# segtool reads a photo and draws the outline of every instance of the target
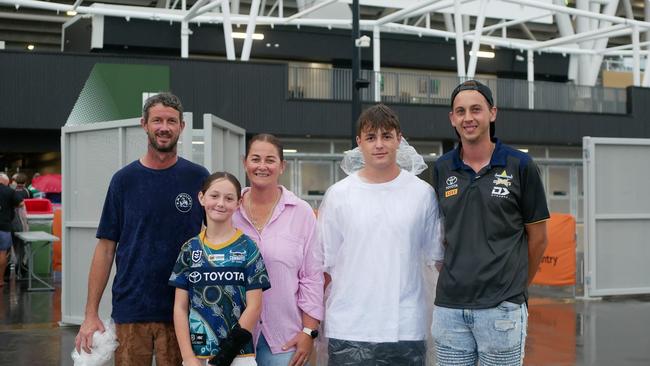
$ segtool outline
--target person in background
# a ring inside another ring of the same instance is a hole
[[[13,190],[9,185],[9,177],[4,173],[0,173],[0,287],[4,287],[4,277],[8,262],[8,254],[12,246],[12,221],[15,215],[15,209],[24,205],[22,197]]]
[[[314,348],[314,340],[318,335],[319,324],[323,317],[323,277],[320,253],[317,249],[316,228],[316,218],[310,205],[279,184],[279,178],[285,167],[282,144],[274,135],[260,134],[251,138],[248,144],[244,164],[250,187],[243,189],[243,203],[233,217],[234,226],[242,230],[258,244],[268,270],[272,288],[264,292],[261,319],[255,330],[256,348],[256,358],[259,366],[292,366],[306,364]]]

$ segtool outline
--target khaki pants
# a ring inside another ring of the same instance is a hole
[[[122,324],[116,324],[116,331],[119,345],[115,352],[115,366],[147,366],[152,364],[152,359],[155,354],[156,366],[180,366],[182,363],[182,358],[175,335],[174,328],[172,323],[126,323]]]

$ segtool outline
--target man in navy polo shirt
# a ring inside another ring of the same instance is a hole
[[[150,97],[145,103],[141,123],[148,140],[147,150],[144,156],[116,172],[110,182],[96,236],[99,240],[96,246],[90,269],[85,317],[75,341],[77,350],[91,351],[93,333],[104,328],[98,316],[98,307],[115,259],[116,271],[112,289],[112,317],[115,322],[119,346],[115,353],[115,364],[119,366],[132,365],[136,366],[151,365],[154,354],[157,366],[178,366],[183,362],[173,328],[174,287],[168,286],[168,279],[183,243],[200,231],[204,212],[197,201],[198,192],[208,172],[205,168],[177,156],[177,143],[184,126],[181,101],[175,95],[164,93]]]
[[[497,112],[489,87],[470,79],[456,87],[451,96],[452,110],[449,114],[451,123],[460,139],[458,147],[442,156],[434,166],[433,183],[444,218],[446,249],[444,263],[438,280],[432,329],[436,344],[436,356],[439,365],[491,365],[507,366],[523,364],[527,319],[527,288],[536,272],[547,244],[546,221],[549,217],[544,191],[537,166],[528,155],[501,143],[494,135]]]

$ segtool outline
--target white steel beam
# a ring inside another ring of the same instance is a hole
[[[483,27],[483,33],[492,31],[506,27],[506,28],[515,25],[522,23],[528,22],[537,19],[554,15],[551,11],[540,15],[537,15],[524,18],[507,21],[503,21],[493,25],[485,27]],[[474,32],[469,32],[465,34],[470,34]]]
[[[535,50],[542,50],[549,47],[593,39],[601,37],[616,36],[626,35],[630,33],[629,25],[623,24],[617,24],[617,25],[586,32],[575,34],[571,36],[557,38],[542,42],[538,42],[529,48]]]
[[[229,2],[226,0],[221,3],[221,10],[223,14],[223,20],[224,40],[225,42],[227,59],[232,61],[236,60],[234,45],[234,40],[232,36],[232,24],[231,20]]]
[[[256,20],[259,10],[260,4],[260,0],[253,0],[251,4],[249,19],[246,32],[246,38],[245,38],[242,50],[241,59],[243,61],[249,61],[252,45],[252,36],[255,30],[256,24]]]
[[[600,69],[602,65],[603,57],[601,54],[597,53],[590,58],[590,63],[586,65],[588,67],[586,76],[586,80],[584,80],[584,85],[592,86],[596,84]],[[589,43],[589,49],[593,49],[597,52],[606,48],[610,37],[604,37]],[[608,15],[615,15],[619,4],[619,0],[611,0],[603,9],[603,14]],[[605,28],[611,26],[611,22],[602,20],[598,23],[599,28]]]
[[[316,4],[311,7],[308,8],[298,12],[289,17],[285,18],[285,23],[290,21],[294,19],[300,18],[321,8],[330,4],[339,1],[337,0],[326,0],[324,1]]]
[[[461,78],[465,76],[465,67],[464,48],[462,26],[462,16],[460,6],[461,5],[460,0],[455,0],[454,5],[454,23],[456,35],[455,40],[456,51],[457,71],[457,75]]]
[[[377,25],[381,25],[392,22],[395,22],[411,16],[412,13],[425,7],[439,0],[425,0],[409,7],[390,14],[377,20]]]
[[[528,108],[532,110],[534,107],[535,96],[534,73],[534,52],[531,50],[527,50],[527,70],[528,92]]]
[[[197,0],[194,4],[189,10],[185,16],[183,20],[184,21],[186,22],[192,19],[196,14],[201,7],[207,0]]]
[[[475,74],[477,63],[481,37],[483,31],[483,27],[485,18],[485,14],[489,0],[481,0],[480,5],[479,14],[476,21],[474,36],[470,54],[470,59],[467,72],[467,76],[470,78],[473,78]]]
[[[640,62],[639,29],[636,25],[635,27],[634,25],[632,34],[633,52],[633,85],[637,87],[641,85],[640,81]]]

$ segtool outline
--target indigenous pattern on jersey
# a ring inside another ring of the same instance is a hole
[[[196,357],[207,357],[215,355],[219,352],[219,343],[227,337],[229,330],[235,327],[246,306],[246,291],[256,289],[267,290],[270,286],[267,272],[256,244],[239,230],[226,243],[214,244],[205,240],[205,230],[183,245],[169,280],[170,285],[187,290],[190,304],[189,315],[190,339]],[[254,349],[252,341],[241,350],[242,355],[253,355]]]

